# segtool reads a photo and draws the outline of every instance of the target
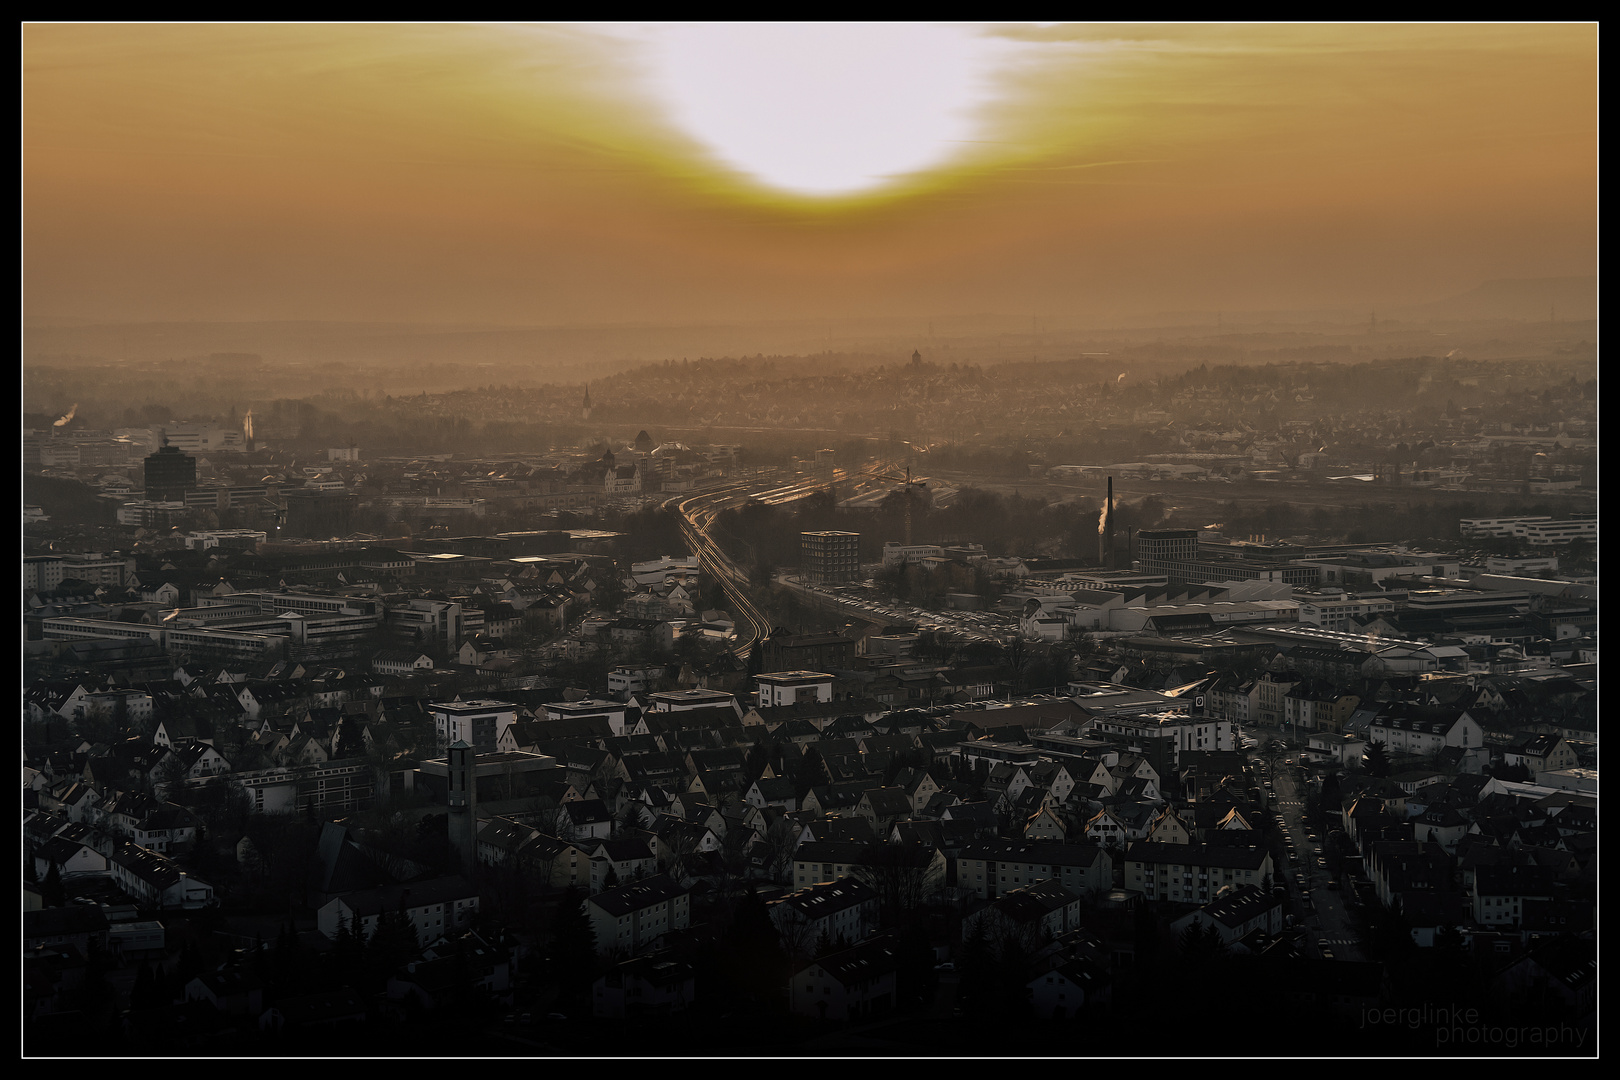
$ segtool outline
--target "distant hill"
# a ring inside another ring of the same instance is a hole
[[[848,352],[851,340],[875,340],[894,331],[881,320],[843,320],[837,327],[837,342],[830,340],[826,322],[792,323],[512,327],[310,322],[172,323],[97,323],[29,318],[24,324],[24,360],[62,365],[113,360],[149,361],[201,358],[247,361],[285,371],[288,365],[370,364],[527,367],[544,379],[564,382],[595,377],[647,363],[700,357],[819,354],[835,345]],[[914,347],[926,320],[889,320],[912,327],[903,342],[891,343],[882,359],[902,363]]]
[[[1469,291],[1412,310],[1415,316],[1446,320],[1499,319],[1548,321],[1551,316],[1561,321],[1591,320],[1597,318],[1597,280],[1595,276],[1490,280]]]

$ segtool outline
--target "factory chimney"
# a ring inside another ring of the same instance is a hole
[[[1112,521],[1114,504],[1112,490],[1112,476],[1107,479],[1106,497],[1099,525],[1099,563],[1106,569],[1113,569]]]

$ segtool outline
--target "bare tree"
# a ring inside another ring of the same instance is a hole
[[[855,869],[853,876],[878,892],[882,924],[887,927],[902,925],[909,920],[914,912],[935,897],[945,883],[935,848],[916,845],[884,844],[877,848],[868,859]]]

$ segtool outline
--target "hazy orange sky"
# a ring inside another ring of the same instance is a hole
[[[731,320],[999,312],[1085,320],[1147,310],[1389,306],[1434,300],[1494,278],[1596,274],[1596,25],[1114,25],[813,27],[329,25],[29,25],[24,27],[24,314],[115,320],[321,319],[524,324]]]

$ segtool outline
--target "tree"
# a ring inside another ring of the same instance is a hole
[[[897,1003],[904,1008],[924,1004],[933,996],[938,978],[934,970],[934,955],[925,921],[915,919],[902,932],[895,951]]]
[[[919,658],[931,663],[942,664],[951,660],[957,651],[958,643],[935,630],[920,631],[913,651]]]
[[[819,959],[842,950],[847,947],[847,943],[842,936],[835,935],[829,930],[824,930],[818,938],[814,947],[813,958]]]
[[[269,985],[273,996],[294,987],[304,986],[307,982],[306,958],[302,951],[292,922],[283,924],[274,948]]]
[[[366,955],[366,938],[359,913],[355,913],[352,919],[340,916],[339,927],[329,954],[328,969],[334,985],[355,985],[364,978]]]
[[[1133,934],[1136,955],[1145,966],[1157,959],[1159,940],[1158,924],[1149,904],[1139,904],[1135,907]]]
[[[409,962],[420,946],[416,929],[408,915],[402,899],[397,911],[379,913],[377,923],[367,944],[366,967],[373,987],[381,987],[392,973]]]
[[[794,863],[793,856],[796,838],[801,827],[797,821],[783,814],[772,820],[766,831],[766,842],[770,848],[770,860],[766,872],[770,880],[780,883],[790,883]]]
[[[775,1003],[779,1001],[789,978],[789,959],[763,901],[751,887],[746,896],[738,906],[720,943],[719,953],[720,973],[736,993],[754,1002]]]
[[[984,918],[974,920],[964,939],[958,962],[959,986],[959,1001],[965,1013],[978,1011],[992,999],[995,993],[995,968],[996,960]]]
[[[1055,693],[1073,679],[1072,654],[1065,648],[1047,648],[1026,669],[1027,685],[1033,689],[1042,690],[1050,686]]]
[[[65,891],[61,878],[59,865],[53,861],[49,865],[41,885],[41,893],[42,901],[46,907],[62,907],[66,902]]]
[[[616,611],[624,601],[628,593],[623,583],[615,575],[607,574],[599,577],[591,594],[592,607],[606,611]]]
[[[560,899],[552,919],[550,955],[555,967],[560,992],[566,1000],[574,1001],[583,993],[588,993],[594,979],[598,962],[598,944],[586,905],[585,895],[575,886],[569,886]]]
[[[1039,922],[1016,923],[997,919],[998,924],[991,932],[991,942],[996,956],[992,979],[993,995],[988,1003],[988,1013],[1002,1022],[1016,1022],[1027,1018],[1029,1004],[1027,986],[1036,957],[1050,941],[1050,932]]]
[[[749,578],[750,584],[757,589],[769,589],[774,585],[774,581],[777,571],[775,567],[769,563],[763,561],[756,564],[751,568]]]
[[[1411,927],[1402,910],[1401,901],[1397,898],[1384,910],[1375,925],[1372,943],[1373,948],[1384,960],[1393,960],[1405,957],[1417,948],[1411,934]]]
[[[936,849],[928,846],[885,844],[874,849],[865,861],[854,868],[853,876],[878,893],[881,923],[885,927],[909,926],[920,909],[939,892],[944,884]]]
[[[1385,744],[1379,740],[1368,743],[1363,755],[1363,767],[1368,774],[1374,777],[1388,777],[1390,768]]]
[[[1593,559],[1593,547],[1590,540],[1582,537],[1576,537],[1569,541],[1566,551],[1566,556],[1569,563],[1569,570],[1578,572],[1590,569],[1595,565]]]
[[[251,810],[251,803],[245,790],[224,775],[215,775],[198,787],[183,787],[175,791],[173,801],[194,810],[202,820],[209,836],[226,838],[240,836],[246,827]]]
[[[1185,929],[1178,940],[1178,948],[1185,963],[1196,965],[1204,965],[1219,959],[1225,955],[1226,947],[1219,934],[1213,926],[1207,926],[1199,921],[1195,921]]]
[[[126,725],[116,718],[115,711],[98,702],[86,710],[84,714],[72,720],[72,726],[76,734],[92,743],[99,744],[111,744],[122,740],[128,733]],[[118,703],[123,704],[121,696]]]
[[[830,776],[824,760],[818,748],[813,744],[805,751],[794,777],[796,798],[802,801],[812,788],[825,786],[830,783]]]
[[[1322,779],[1317,800],[1321,818],[1315,819],[1319,825],[1323,819],[1331,818],[1337,819],[1341,809],[1342,796],[1340,778],[1338,772],[1328,772]]]
[[[1508,782],[1527,782],[1532,778],[1527,766],[1522,762],[1508,763],[1504,762],[1487,768],[1486,772],[1495,778]]]
[[[102,1024],[117,1006],[118,992],[107,979],[107,972],[111,966],[111,960],[96,940],[92,937],[78,988],[69,999],[90,1023],[92,1033],[99,1034]]]
[[[643,827],[643,811],[646,805],[633,798],[624,798],[623,803],[614,811],[611,826],[613,839],[622,839],[629,836],[635,831]]]
[[[157,987],[157,980],[150,967],[145,963],[139,963],[129,997],[130,1010],[143,1010],[158,1007],[166,1003],[160,999]]]
[[[812,920],[788,916],[778,928],[778,942],[793,966],[797,967],[802,961],[827,955],[844,947],[844,942],[829,930],[816,934]]]
[[[175,788],[183,782],[186,776],[187,767],[180,755],[171,749],[152,772],[150,780],[153,795],[165,799],[170,798]]]

